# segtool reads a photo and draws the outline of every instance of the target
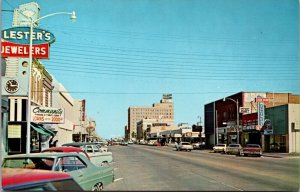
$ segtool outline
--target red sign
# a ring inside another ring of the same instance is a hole
[[[82,100],[82,112],[81,110],[82,114],[81,112],[82,118],[81,116],[81,121],[85,121],[85,103],[86,105],[85,100]]]
[[[258,118],[257,117],[257,113],[253,113],[251,114],[243,115],[242,118],[242,125],[245,126],[257,125],[257,122]]]
[[[256,98],[255,101],[258,102],[268,103],[270,100],[269,98]]]
[[[1,56],[4,57],[15,57],[28,58],[29,56],[29,45],[12,43],[10,42],[2,41],[1,44]],[[38,44],[32,46],[32,58],[47,59],[49,58],[49,44]]]

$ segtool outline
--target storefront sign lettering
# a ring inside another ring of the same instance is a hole
[[[2,31],[2,36],[3,40],[14,43],[22,44],[26,44],[29,45],[30,43],[30,27],[15,27],[3,30]],[[33,28],[32,39],[32,44],[50,44],[54,42],[55,40],[55,36],[50,32],[46,30],[38,28]]]
[[[64,109],[60,108],[56,108],[42,107],[32,106],[32,110],[31,121],[37,123],[55,123],[59,124],[60,123],[64,123]]]
[[[1,56],[4,57],[15,57],[28,58],[29,56],[29,45],[19,44],[8,42],[3,41],[1,44]],[[48,59],[49,57],[49,44],[39,44],[37,45],[33,45],[32,48],[32,58]]]

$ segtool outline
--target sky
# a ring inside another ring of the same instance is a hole
[[[50,59],[41,61],[49,72],[64,86],[74,99],[86,99],[86,113],[95,120],[97,133],[105,138],[124,136],[124,128],[127,124],[128,107],[133,106],[149,106],[160,101],[164,92],[173,94],[175,124],[184,123],[194,124],[204,119],[204,105],[227,96],[240,92],[276,92],[300,94],[299,37],[299,0],[293,0],[112,0],[36,0],[41,9],[41,16],[61,11],[68,12],[75,11],[77,16],[76,22],[70,22],[67,15],[58,15],[41,20],[40,27],[52,32],[56,37],[56,42],[50,46]],[[2,0],[2,10],[11,10],[24,3],[33,2],[26,0]],[[11,28],[12,12],[2,11],[2,29]]]

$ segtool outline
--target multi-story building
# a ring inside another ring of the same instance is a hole
[[[152,106],[148,107],[129,107],[128,112],[128,132],[126,133],[130,134],[124,137],[135,140],[137,137],[137,123],[143,119],[164,119],[169,120],[173,122],[174,120],[174,107],[171,94],[164,94],[160,102],[158,103],[154,103]]]
[[[288,132],[291,132],[287,127],[285,131],[280,130],[278,122],[276,127],[273,125],[275,132],[267,132],[262,129],[271,121],[274,123],[275,119],[281,116],[286,116],[287,112],[281,114],[277,113],[276,118],[270,116],[270,112],[274,107],[281,106],[288,104],[300,104],[300,95],[296,95],[289,93],[252,92],[240,92],[238,93],[221,99],[207,104],[204,106],[205,114],[205,126],[206,144],[208,148],[218,143],[239,143],[243,145],[247,143],[256,143],[262,145],[264,150],[268,151],[273,141],[277,141],[284,144],[285,146],[289,143],[289,136]],[[286,150],[286,152],[290,151],[286,146]],[[298,121],[294,119],[294,123]],[[286,127],[290,123],[287,123]]]

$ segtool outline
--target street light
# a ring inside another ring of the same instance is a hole
[[[29,69],[28,88],[28,92],[27,111],[27,131],[26,150],[26,154],[30,154],[30,145],[31,139],[30,135],[31,125],[30,127],[31,121],[31,79],[32,61],[32,43],[33,39],[32,37],[34,25],[37,22],[45,18],[57,15],[64,14],[70,15],[71,22],[76,20],[76,16],[75,11],[72,12],[59,12],[46,15],[37,19],[38,20],[33,20],[32,17],[28,17],[24,15],[20,12],[21,14],[30,20],[30,30],[29,49]]]
[[[225,97],[227,98],[223,98],[223,102],[224,101],[227,99],[232,101],[236,103],[237,115],[237,123],[236,121],[237,129],[237,144],[239,144],[239,105],[238,100],[239,99],[235,100],[231,98]]]

